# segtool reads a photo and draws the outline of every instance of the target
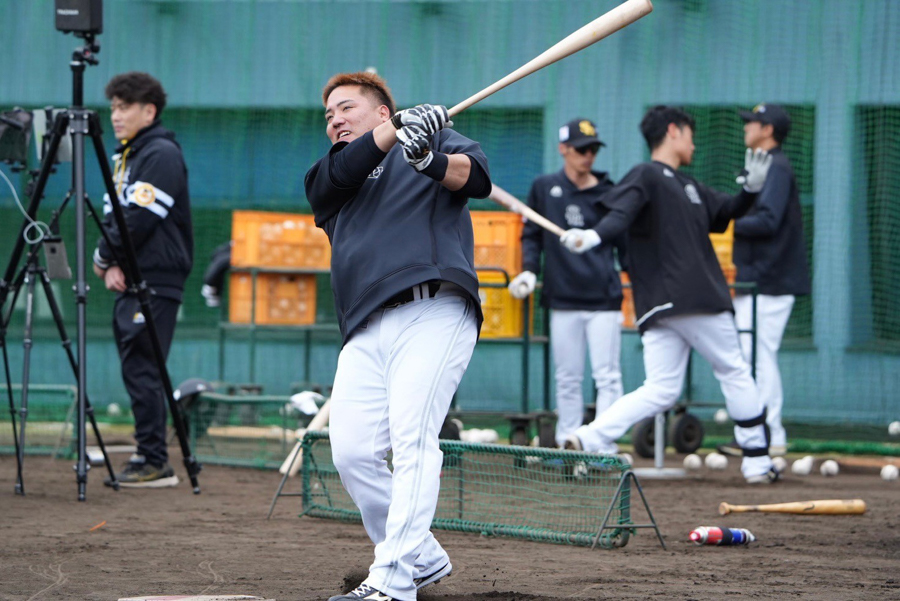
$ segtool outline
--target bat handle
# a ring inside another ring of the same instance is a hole
[[[732,506],[725,502],[721,502],[719,507],[719,511],[720,515],[726,515],[731,512]]]

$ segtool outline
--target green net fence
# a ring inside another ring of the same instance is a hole
[[[628,467],[614,457],[523,447],[441,441],[444,457],[438,506],[432,526],[438,529],[591,547],[598,536],[601,548],[621,547],[626,544],[631,533],[631,483],[626,479],[619,495],[619,486]],[[304,437],[302,477],[303,515],[361,522],[360,513],[342,486],[331,459],[331,448],[326,434],[311,432]],[[600,531],[606,517],[610,528]]]
[[[661,102],[685,107],[697,120],[695,161],[688,172],[712,186],[731,191],[743,152],[739,111],[763,102],[781,103],[794,122],[785,146],[800,185],[808,257],[813,270],[813,294],[796,302],[780,356],[785,392],[784,418],[814,436],[828,426],[862,440],[900,417],[896,394],[900,386],[900,243],[900,145],[900,4],[886,0],[855,2],[656,0],[654,12],[634,25],[494,95],[454,118],[458,131],[481,142],[489,158],[494,182],[523,199],[535,176],[561,168],[556,145],[558,126],[578,116],[594,120],[606,145],[594,165],[617,179],[648,156],[637,126],[645,109]],[[85,100],[109,121],[102,87],[114,73],[146,69],[162,81],[170,96],[163,120],[182,143],[189,169],[195,230],[195,267],[189,281],[169,364],[175,382],[191,377],[259,382],[267,393],[284,394],[297,379],[330,384],[340,341],[326,330],[307,333],[284,331],[222,333],[223,311],[206,307],[198,291],[213,248],[230,238],[232,210],[249,209],[309,213],[302,182],[306,169],[327,150],[320,96],[322,85],[332,73],[373,67],[388,80],[400,106],[432,101],[453,105],[497,80],[618,3],[613,0],[318,1],[188,0],[170,2],[106,1],[100,65],[85,72]],[[7,58],[0,89],[0,109],[64,106],[71,102],[70,55],[79,40],[53,30],[53,0],[0,0],[0,35]],[[524,362],[520,343],[480,343],[457,397],[461,410],[502,412],[543,408],[552,374],[538,344]],[[127,404],[111,339],[112,297],[93,279],[87,306],[90,390],[98,405]],[[32,381],[41,384],[72,383],[47,306],[37,294]],[[6,185],[0,181],[0,270],[4,267],[22,218]],[[633,390],[644,380],[639,338],[626,334],[622,354],[625,390]],[[38,215],[47,222],[71,184],[71,165],[63,163],[52,177]],[[6,334],[14,382],[21,373],[24,304],[20,296]],[[711,372],[701,365],[693,373],[692,398],[722,404],[722,398]],[[317,278],[316,323],[326,325],[335,320],[327,273]],[[75,305],[70,281],[53,282],[71,338],[75,333]],[[89,152],[87,179],[90,197],[98,206],[102,193],[93,153]],[[62,213],[60,232],[74,258],[74,211]],[[22,196],[28,176],[0,165]],[[490,201],[472,201],[472,210],[497,210]],[[592,382],[586,370],[584,384],[586,403],[592,398]],[[112,154],[114,139],[105,131],[106,154]],[[88,226],[89,253],[99,234]],[[542,332],[541,311],[534,331]]]

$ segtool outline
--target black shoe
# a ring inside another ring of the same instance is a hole
[[[780,473],[773,467],[767,472],[760,475],[748,477],[746,479],[747,484],[758,485],[772,484],[776,482],[780,479]]]
[[[743,457],[743,450],[733,438],[731,441],[725,444],[719,445],[717,447],[718,452],[724,455],[735,457]]]
[[[442,578],[449,576],[452,572],[452,566],[449,561],[428,575],[413,579],[417,590],[429,585],[439,583]]]
[[[179,481],[172,468],[167,463],[161,466],[157,466],[147,462],[142,456],[133,455],[121,473],[116,474],[116,479],[121,487],[128,488],[159,488],[176,486]],[[106,478],[103,483],[107,486],[113,486],[111,478]]]
[[[328,601],[395,601],[392,597],[383,593],[364,583],[353,590],[343,595],[331,596]]]

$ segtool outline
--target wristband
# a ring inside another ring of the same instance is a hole
[[[435,180],[435,181],[442,182],[446,175],[449,164],[449,159],[448,155],[443,153],[432,150],[430,154],[434,156],[429,165],[424,168],[420,172]]]

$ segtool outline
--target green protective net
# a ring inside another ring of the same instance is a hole
[[[809,425],[810,437],[824,424],[855,437],[849,423],[881,428],[900,417],[895,397],[900,385],[900,243],[900,199],[900,69],[900,4],[888,1],[855,2],[656,0],[652,14],[593,46],[512,85],[455,117],[456,129],[483,144],[495,183],[524,200],[534,176],[559,169],[557,127],[577,116],[594,120],[605,143],[595,166],[617,180],[648,156],[637,127],[644,110],[658,103],[681,105],[697,119],[695,162],[687,171],[721,190],[737,190],[733,180],[743,161],[742,130],[737,111],[768,101],[784,105],[794,124],[785,146],[800,186],[808,255],[813,274],[813,295],[797,299],[780,354],[787,423]],[[189,168],[195,232],[195,268],[189,280],[169,364],[174,383],[190,377],[260,384],[268,394],[286,394],[294,381],[331,384],[339,348],[328,274],[316,276],[316,320],[319,331],[221,329],[228,308],[208,308],[198,292],[213,249],[230,238],[232,210],[245,209],[308,213],[302,175],[327,150],[320,88],[333,73],[375,67],[389,82],[400,107],[423,102],[455,104],[491,84],[618,3],[614,0],[319,1],[187,0],[178,2],[106,1],[99,67],[86,69],[84,103],[98,110],[104,127],[110,118],[101,88],[113,74],[135,69],[150,71],[164,83],[170,99],[162,119],[182,143]],[[0,0],[0,32],[9,56],[0,86],[0,109],[71,104],[70,55],[79,40],[53,30],[51,0]],[[538,341],[526,358],[519,342],[480,342],[456,398],[458,410],[500,413],[553,407],[552,367]],[[112,297],[91,274],[88,300],[89,390],[98,405],[127,404],[111,334]],[[38,290],[35,313],[32,383],[71,384],[72,380],[46,301]],[[0,269],[4,268],[22,219],[5,184],[0,181]],[[638,337],[626,333],[621,350],[625,391],[634,390],[645,378]],[[21,294],[6,333],[13,381],[20,380],[25,310]],[[692,373],[691,399],[722,406],[723,399],[710,369],[699,358]],[[71,166],[63,163],[49,183],[38,217],[47,222],[70,186]],[[70,281],[52,282],[70,337],[74,340],[76,309]],[[98,208],[103,193],[92,148],[88,150],[87,178],[90,197]],[[75,257],[74,211],[68,207],[59,225],[71,262]],[[22,193],[28,177],[0,166]],[[501,210],[488,200],[472,201],[473,210]],[[587,366],[583,386],[586,403],[594,396]],[[86,233],[89,254],[98,236],[91,224]],[[535,334],[544,332],[543,312],[536,311]],[[106,152],[111,155],[115,140],[105,131]]]
[[[603,548],[620,547],[626,544],[631,533],[631,488],[627,479],[618,494],[627,466],[614,457],[522,447],[441,441],[444,456],[438,505],[432,527],[439,529],[574,545],[592,546],[608,514],[608,528],[604,528],[598,544]],[[327,434],[310,433],[305,436],[302,472],[303,515],[360,522],[361,515],[342,485],[332,462]]]

